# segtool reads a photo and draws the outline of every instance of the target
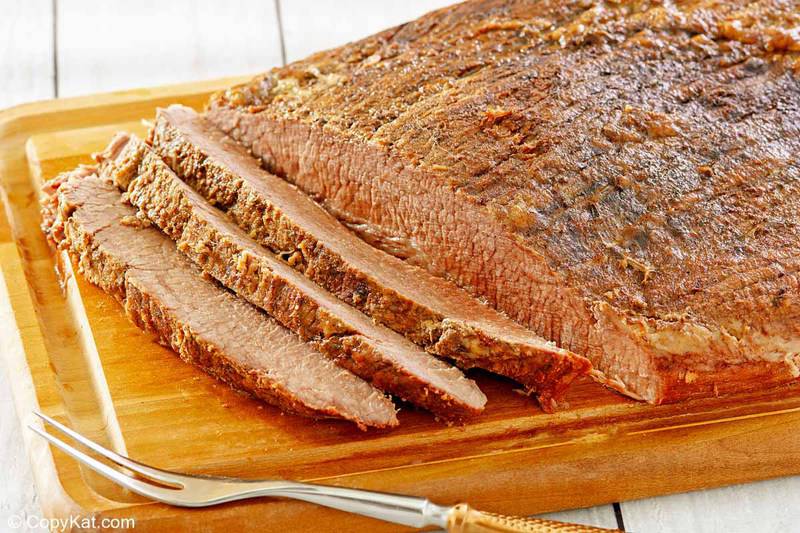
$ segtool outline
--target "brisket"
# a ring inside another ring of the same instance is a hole
[[[177,243],[178,248],[205,272],[251,303],[265,310],[285,326],[316,346],[336,363],[370,382],[376,387],[429,410],[444,419],[457,420],[479,413],[487,400],[478,387],[457,369],[427,353],[397,333],[374,323],[367,317],[320,287],[254,241],[222,212],[211,205],[187,184],[180,180],[158,154],[136,137],[119,134],[104,152],[96,157],[109,177],[123,176],[115,182],[119,185],[127,184],[127,201],[139,208],[140,212]]]
[[[152,146],[181,178],[227,214],[259,243],[281,254],[296,269],[343,300],[433,353],[453,360],[462,368],[478,367],[513,378],[535,393],[544,407],[548,410],[576,377],[589,371],[590,364],[586,359],[559,348],[478,301],[457,286],[369,245],[350,231],[303,193],[280,178],[264,171],[250,154],[191,109],[181,106],[173,106],[158,112],[152,135]]]
[[[391,400],[361,379],[338,367],[316,350],[257,309],[212,282],[205,280],[199,270],[179,254],[170,240],[155,229],[144,227],[133,208],[122,203],[121,193],[108,181],[97,175],[95,169],[85,167],[49,182],[45,188],[48,197],[43,201],[44,229],[50,240],[68,253],[86,278],[123,303],[127,315],[137,326],[156,335],[161,343],[172,347],[182,358],[230,385],[289,412],[314,417],[335,417],[353,421],[361,427],[392,427],[398,423]]]
[[[605,384],[653,403],[753,389],[791,381],[800,375],[800,54],[800,4],[796,0],[636,2],[594,3],[546,0],[475,0],[432,13],[415,21],[270,72],[212,98],[206,117],[261,158],[267,169],[291,181],[371,241],[453,281],[561,347],[587,356]]]

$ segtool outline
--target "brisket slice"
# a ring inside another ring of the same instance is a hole
[[[265,310],[285,326],[316,346],[336,363],[370,382],[376,387],[429,410],[444,419],[457,420],[479,413],[487,400],[476,384],[457,369],[427,353],[397,333],[375,324],[367,317],[320,287],[258,244],[189,186],[178,178],[165,162],[140,139],[120,133],[104,153],[97,156],[103,170],[112,178],[119,172],[125,175],[130,166],[136,165],[135,178],[128,182],[127,200],[178,244],[178,248],[204,271],[251,303]]]
[[[654,3],[595,3],[534,0],[477,0],[437,11],[410,23],[267,73],[212,98],[206,117],[261,158],[266,168],[289,180],[355,228],[438,275],[444,275],[544,337],[588,357],[607,384],[654,403],[765,387],[795,379],[800,373],[800,56],[797,26],[798,1],[745,0]]]
[[[121,194],[109,181],[98,176],[91,167],[60,176],[46,185],[47,199],[43,202],[44,230],[55,245],[67,251],[86,278],[123,303],[127,315],[138,327],[157,335],[161,342],[172,347],[182,358],[221,380],[285,411],[313,417],[331,417],[347,419],[362,427],[390,427],[398,424],[392,401],[361,379],[342,369],[266,315],[212,282],[205,280],[199,270],[179,254],[171,240],[153,228],[145,228],[133,208],[122,203]]]
[[[549,408],[575,378],[589,371],[588,360],[561,349],[479,302],[463,290],[368,244],[359,238],[307,196],[280,178],[264,171],[249,153],[190,108],[176,105],[159,111],[152,134],[152,146],[181,178],[226,213],[259,243],[281,253],[292,266],[343,300],[390,328],[401,333],[430,352],[453,360],[462,368],[478,367],[513,378],[535,393],[544,407]]]

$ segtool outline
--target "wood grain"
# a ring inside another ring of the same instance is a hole
[[[59,97],[242,74],[266,70],[281,63],[280,38],[275,7],[273,1],[229,0],[222,2],[211,0],[143,0],[135,2],[109,2],[105,0],[72,0],[58,3],[57,20],[58,77]]]
[[[486,414],[462,429],[439,426],[426,414],[407,409],[402,414],[399,431],[362,433],[335,421],[311,422],[287,416],[233,392],[185,364],[129,324],[115,302],[77,276],[73,278],[83,309],[65,308],[75,323],[85,325],[97,351],[80,347],[79,358],[54,349],[52,324],[64,327],[63,318],[46,311],[61,294],[43,293],[53,269],[49,253],[43,258],[28,241],[21,268],[31,289],[10,295],[24,323],[38,326],[18,329],[31,336],[38,330],[42,339],[23,352],[12,350],[9,356],[27,360],[35,390],[44,411],[75,424],[67,392],[51,388],[54,372],[74,371],[81,359],[89,369],[99,364],[113,409],[127,450],[137,458],[164,467],[195,472],[256,477],[278,476],[424,495],[448,504],[464,498],[479,508],[511,514],[551,511],[799,472],[800,434],[800,393],[794,388],[730,399],[696,401],[676,406],[651,407],[627,400],[588,382],[576,387],[570,396],[571,409],[550,416],[539,412],[528,399],[513,393],[511,384],[481,375],[476,376],[491,399]],[[192,88],[130,93],[58,102],[5,115],[2,166],[18,160],[24,136],[35,134],[28,144],[33,170],[50,174],[73,165],[80,152],[86,154],[102,146],[113,128],[151,115],[155,107],[170,99],[198,106],[204,99],[203,90],[229,81]],[[56,475],[73,503],[107,516],[133,513],[145,524],[157,519],[159,528],[203,519],[208,527],[254,527],[269,512],[270,524],[301,528],[325,520],[356,530],[378,527],[372,522],[347,517],[299,503],[263,501],[194,513],[155,505],[139,505],[110,498],[101,506],[94,500],[107,489],[70,474],[75,465],[55,454]],[[12,209],[14,235],[36,240],[38,218],[28,209],[35,197],[23,168],[12,165],[12,172],[2,173],[9,197],[24,204]],[[40,294],[49,304],[19,302],[22,293]],[[85,408],[110,401],[95,393],[81,405]],[[36,132],[89,126],[93,129],[53,134]],[[779,454],[769,442],[783,443]]]

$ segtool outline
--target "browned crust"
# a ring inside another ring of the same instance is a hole
[[[300,401],[287,389],[263,371],[232,361],[213,343],[196,334],[190,326],[176,319],[170,309],[163,306],[138,286],[136,280],[126,276],[127,266],[116,257],[107,253],[94,242],[93,238],[72,216],[76,207],[59,201],[58,187],[69,179],[89,176],[95,173],[82,171],[64,174],[47,183],[44,189],[47,195],[42,201],[43,228],[48,238],[58,249],[66,251],[81,273],[91,282],[110,294],[122,304],[129,319],[138,327],[157,336],[160,342],[169,346],[185,361],[192,364],[236,389],[244,391],[286,412],[314,418],[342,418],[350,420],[363,429],[370,427],[383,428],[397,426],[396,417],[384,424],[364,420],[332,408],[312,408]]]
[[[783,383],[799,373],[800,263],[797,258],[798,146],[798,67],[797,2],[757,1],[593,4],[539,0],[475,0],[432,13],[405,25],[277,69],[212,98],[207,116],[264,161],[266,167],[300,187],[345,221],[365,227],[382,239],[422,239],[415,262],[455,281],[545,337],[590,358],[598,379],[629,395],[657,403],[747,389]],[[440,202],[416,201],[416,208],[383,209],[408,196],[424,197],[429,193]],[[446,202],[442,217],[423,208]],[[447,231],[447,240],[430,230],[438,226]],[[606,328],[609,315],[620,327]]]
[[[177,243],[178,248],[205,272],[251,303],[265,310],[282,324],[319,348],[321,352],[343,367],[369,382],[374,386],[431,411],[440,418],[457,421],[480,414],[486,399],[475,384],[454,368],[427,355],[402,337],[387,330],[395,347],[430,362],[430,367],[448,383],[444,388],[428,381],[425,372],[418,373],[382,352],[381,342],[362,333],[362,327],[376,328],[364,317],[363,326],[350,321],[347,316],[323,307],[302,284],[297,285],[299,274],[261,249],[247,249],[246,244],[228,231],[220,231],[188,196],[193,193],[169,168],[159,156],[138,139],[132,138],[120,156],[127,161],[129,151],[143,154],[136,178],[129,182],[127,198],[143,214]],[[108,175],[115,177],[113,159],[103,155],[101,166]]]
[[[527,323],[542,335],[551,337],[562,345],[586,355],[598,371],[592,374],[596,380],[626,395],[657,404],[670,403],[692,398],[713,396],[776,386],[798,379],[791,371],[792,365],[780,360],[772,362],[747,360],[749,353],[729,353],[725,346],[717,346],[704,353],[680,355],[655,350],[638,337],[634,326],[630,331],[608,329],[603,324],[603,315],[597,313],[569,286],[559,286],[559,298],[547,298],[542,294],[537,295],[547,312],[530,316]],[[371,158],[385,158],[377,149],[368,145],[354,146],[352,142],[329,131],[325,132],[306,124],[285,122],[279,125],[273,123],[275,136],[278,132],[289,137],[320,139],[322,143],[347,147],[347,151],[352,158],[363,152]],[[213,110],[221,120],[227,121],[229,134],[248,135],[256,116],[245,112],[225,109]],[[603,342],[618,343],[630,343],[636,347],[636,366],[630,369],[621,351],[604,347]],[[381,165],[386,168],[399,168],[399,162],[386,158]],[[625,314],[615,311],[617,321],[628,322]],[[672,326],[666,323],[656,326],[662,331],[668,331]],[[693,381],[685,382],[686,373],[697,375]],[[263,127],[264,135],[271,135],[269,127]],[[274,146],[278,146],[277,138],[269,136]],[[720,361],[716,364],[708,364],[715,357]],[[679,333],[683,325],[676,323],[675,327]],[[268,119],[261,117],[262,124],[269,123]],[[748,378],[758,379],[756,383],[749,382]]]
[[[173,107],[158,114],[151,136],[154,147],[177,174],[210,201],[225,210],[231,218],[261,244],[281,253],[295,268],[339,297],[381,323],[401,333],[430,352],[451,359],[462,368],[481,368],[514,379],[536,394],[543,408],[550,411],[576,378],[588,372],[591,366],[588,360],[537,337],[502,315],[486,308],[466,295],[461,300],[474,306],[462,312],[489,315],[494,324],[523,338],[527,337],[527,342],[496,335],[481,327],[481,320],[477,315],[472,323],[446,316],[438,310],[409,298],[360,269],[293,220],[225,165],[200,149],[170,122],[169,116],[195,114],[191,110]],[[436,278],[421,269],[411,268],[392,257],[377,257],[399,276],[413,276],[435,291],[439,300],[461,289]],[[339,224],[315,205],[311,205],[334,224]],[[230,150],[243,150],[232,143],[224,145]]]

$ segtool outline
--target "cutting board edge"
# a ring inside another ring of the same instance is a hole
[[[208,94],[234,84],[243,82],[251,79],[253,75],[243,75],[239,76],[230,76],[199,81],[136,88],[60,98],[46,99],[23,103],[8,107],[0,110],[0,142],[3,136],[3,127],[17,120],[46,114],[95,108],[109,105],[128,104],[138,101],[153,101],[155,96],[159,98],[186,96],[192,94]]]
[[[4,359],[9,375],[14,377],[10,381],[16,414],[21,428],[24,443],[40,501],[45,515],[63,517],[81,513],[83,509],[67,492],[61,481],[52,449],[48,443],[28,428],[33,425],[43,430],[43,425],[32,411],[42,411],[28,357],[33,352],[45,352],[44,342],[38,325],[26,324],[24,335],[20,323],[20,314],[34,314],[34,306],[28,294],[21,292],[12,296],[9,286],[13,283],[19,283],[22,272],[22,263],[14,243],[1,243],[0,248],[0,307],[13,319],[4,323],[0,322],[0,332],[11,346],[6,346]],[[58,388],[55,378],[51,373],[46,388]]]
[[[49,458],[52,468],[47,482],[56,486],[60,489],[55,495],[60,506],[50,505],[46,513],[55,516],[63,517],[74,513],[82,515],[93,514],[100,516],[134,516],[138,514],[148,521],[152,518],[154,523],[170,516],[179,523],[188,523],[189,517],[198,518],[188,511],[170,508],[157,504],[146,504],[116,507],[109,502],[99,499],[91,506],[87,505],[81,506],[68,495],[61,484],[53,455],[48,446],[40,439],[36,443],[31,436],[31,432],[27,432],[25,440],[32,462],[37,456],[34,452],[45,454],[45,458]],[[643,492],[628,492],[628,496],[633,498],[665,493],[682,491],[766,478],[793,473],[800,473],[800,464],[794,464],[783,471],[769,475],[765,475],[756,471],[733,475],[727,474],[723,481],[709,484],[695,478],[680,481],[667,490],[650,488]],[[0,146],[9,135],[9,124],[23,121],[31,115],[36,115],[36,109],[42,109],[46,113],[55,113],[71,109],[45,102],[36,104],[31,104],[0,113]],[[747,418],[743,420],[727,420],[724,424],[728,433],[728,437],[735,439],[738,434],[734,429],[738,428],[744,434],[751,436],[765,433],[769,425],[767,421]],[[150,89],[149,96],[142,96],[141,91],[136,91],[113,93],[114,101],[113,105],[124,105],[126,94],[131,97],[131,101],[144,102],[153,100],[153,94],[158,93],[158,88]],[[369,472],[332,478],[331,482],[349,485],[351,484],[365,486],[369,485],[369,481],[363,482],[369,477]],[[33,393],[32,401],[26,402],[29,408],[39,407],[35,392],[35,385],[29,370],[24,344],[21,352],[17,351],[27,371],[28,385],[30,389],[27,394]],[[238,516],[237,520],[246,520],[247,516],[246,507],[228,506],[224,508],[220,508],[214,516],[234,518]],[[311,523],[319,517],[325,517],[332,518],[340,515],[330,515],[327,511],[317,508],[300,504],[303,514],[307,516],[306,520]],[[670,432],[680,435],[687,435],[694,431],[708,431],[708,423],[697,429],[688,428],[670,428]],[[446,471],[451,470],[457,471],[466,464],[477,459],[455,460],[444,467]],[[94,107],[89,105],[90,100],[97,104],[97,98],[89,96],[74,99],[77,106]],[[785,418],[795,425],[790,427],[800,426],[800,418],[791,416],[787,413],[768,413],[781,418]],[[559,505],[548,504],[538,508],[526,507],[527,511],[545,512],[558,509]],[[587,501],[586,505],[590,505],[628,498],[613,498],[603,497],[591,502]],[[17,413],[26,412],[18,407],[21,403],[19,396],[26,392],[14,390],[15,401],[19,401],[17,408]],[[403,477],[411,476],[415,470],[419,470],[424,467],[406,467]],[[11,330],[16,330],[16,337],[23,343],[17,323],[10,325]],[[504,500],[500,498],[492,501],[496,503],[501,502],[505,505],[512,506],[514,502]],[[172,89],[190,87],[196,84],[182,84],[177,86],[171,86]],[[159,98],[174,97],[181,93],[175,92],[168,96],[159,93]],[[255,508],[260,509],[265,508],[268,504],[255,503]],[[29,420],[23,416],[19,416],[24,427]],[[508,512],[515,510],[510,507],[496,510]],[[539,451],[526,451],[535,456]],[[17,383],[16,389],[21,388],[23,384]],[[473,481],[479,480],[480,476],[474,476]],[[192,92],[199,94],[204,91],[199,90]],[[637,438],[648,438],[643,435],[638,435]],[[371,527],[375,522],[367,522]],[[24,153],[24,141],[21,147]],[[58,103],[65,103],[62,101],[52,101]],[[784,429],[788,428],[791,424],[787,424]],[[510,455],[521,456],[517,454],[503,454]],[[621,494],[627,491],[614,493]],[[20,110],[27,112],[21,114]],[[708,442],[717,442],[712,440]]]
[[[100,497],[87,485],[75,495],[69,493],[63,485],[55,454],[47,442],[28,429],[29,424],[43,427],[40,420],[31,413],[35,410],[42,410],[39,393],[44,389],[50,392],[50,397],[59,397],[57,380],[52,371],[47,372],[47,383],[35,383],[31,369],[33,353],[43,354],[39,363],[47,362],[48,357],[39,324],[29,325],[22,330],[19,323],[20,312],[35,316],[35,306],[29,293],[21,256],[16,241],[18,234],[8,193],[7,174],[19,169],[21,162],[27,169],[26,144],[32,136],[68,128],[54,127],[48,118],[63,113],[71,113],[111,106],[115,107],[163,101],[166,106],[171,99],[194,96],[204,98],[212,92],[249,78],[247,75],[201,81],[88,95],[59,99],[51,99],[21,104],[0,111],[0,194],[3,200],[3,210],[0,214],[10,229],[12,240],[0,243],[0,311],[5,311],[12,320],[0,325],[0,332],[10,345],[2,358],[9,372],[15,411],[21,427],[26,454],[32,467],[34,481],[44,516],[58,518],[100,514],[124,508],[130,509],[142,506],[122,504]],[[12,282],[24,284],[26,290],[12,297],[8,287],[12,269],[17,276]],[[64,404],[48,405],[51,415],[65,412]],[[72,124],[73,128],[86,127],[81,122]]]

